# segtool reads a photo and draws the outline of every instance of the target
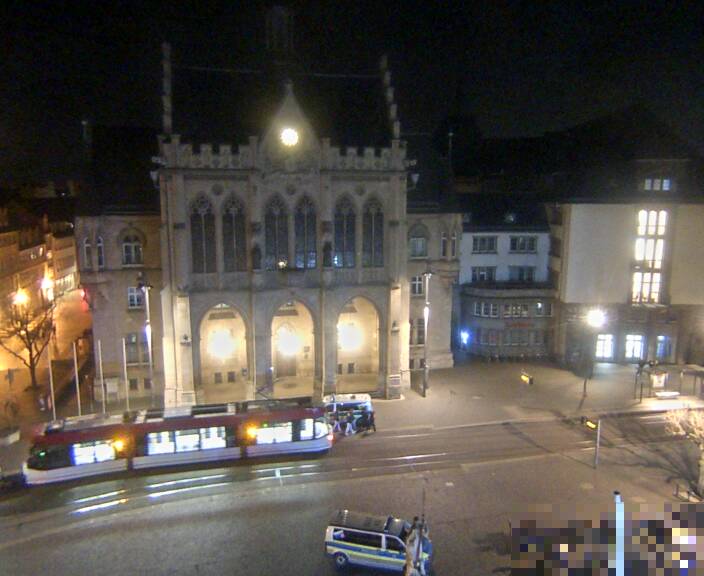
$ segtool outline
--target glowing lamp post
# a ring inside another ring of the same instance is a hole
[[[25,307],[29,301],[29,297],[25,289],[19,288],[15,293],[13,297],[13,305],[19,308]]]
[[[595,342],[593,336],[596,332],[606,324],[607,317],[605,312],[601,309],[597,308],[592,308],[587,313],[585,317],[585,321],[588,327],[586,338],[587,343],[586,345],[588,349],[586,354],[585,371],[583,386],[583,396],[587,397],[587,382],[592,376],[595,357]]]
[[[428,357],[427,353],[429,344],[428,341],[428,329],[430,312],[429,289],[432,273],[429,262],[426,269],[426,270],[423,274],[425,286],[425,303],[423,311],[424,319],[424,346],[423,351],[424,359],[423,382],[423,397],[426,397],[428,388],[428,378],[429,374]]]
[[[150,313],[150,291],[153,287],[146,282],[145,282],[141,274],[138,280],[138,286],[142,291],[144,295],[146,319],[145,320],[145,335],[147,342],[147,346],[149,373],[151,396],[151,402],[153,405],[154,395],[154,389],[153,360],[152,335],[152,331]]]
[[[296,146],[299,140],[299,136],[297,131],[293,128],[287,127],[281,131],[280,138],[283,145],[287,147],[291,147]]]

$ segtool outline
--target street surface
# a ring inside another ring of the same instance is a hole
[[[288,461],[259,461],[231,466],[120,476],[82,484],[75,483],[25,490],[0,500],[0,562],[4,573],[13,574],[333,574],[332,562],[324,557],[323,536],[328,518],[338,506],[379,514],[393,514],[409,519],[425,510],[436,550],[436,574],[484,574],[509,571],[507,524],[538,504],[580,507],[580,516],[611,512],[612,490],[620,489],[628,506],[650,505],[662,509],[663,502],[671,499],[672,489],[667,483],[674,466],[686,478],[694,461],[688,445],[665,435],[661,414],[607,419],[603,424],[599,470],[593,470],[594,434],[574,420],[410,430],[341,439],[326,457]],[[352,569],[351,574],[374,574]]]

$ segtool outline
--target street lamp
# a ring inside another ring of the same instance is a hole
[[[428,386],[428,378],[429,374],[428,357],[427,353],[429,344],[428,341],[428,329],[430,312],[429,289],[432,273],[429,261],[427,264],[426,270],[423,274],[424,280],[425,305],[423,310],[424,320],[424,343],[423,354],[424,360],[423,383],[423,397],[426,397]]]
[[[148,360],[151,398],[152,404],[153,404],[154,391],[153,364],[152,331],[150,313],[150,291],[153,287],[151,285],[144,281],[144,277],[140,274],[138,278],[138,288],[141,289],[144,295],[146,319],[145,320],[145,334],[147,341]]]
[[[583,397],[587,397],[587,383],[593,374],[593,368],[595,357],[595,348],[596,344],[593,337],[596,332],[605,325],[607,318],[606,313],[601,308],[593,308],[588,310],[585,317],[585,321],[588,327],[586,338],[586,345],[587,349],[583,363],[584,367]]]
[[[13,304],[18,307],[23,307],[27,305],[29,301],[29,297],[26,291],[22,287],[15,292],[13,299]]]

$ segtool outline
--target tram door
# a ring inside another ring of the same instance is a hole
[[[277,352],[276,359],[276,377],[296,376],[296,355],[287,355]]]

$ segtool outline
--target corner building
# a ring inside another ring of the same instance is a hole
[[[164,135],[160,137],[159,173],[163,280],[161,298],[163,325],[164,401],[166,405],[228,401],[264,395],[279,398],[337,392],[368,392],[387,397],[398,397],[402,384],[402,368],[408,365],[409,335],[409,292],[406,276],[406,151],[401,136],[388,72],[383,61],[377,78],[361,89],[332,92],[306,84],[315,96],[314,101],[331,114],[306,114],[306,100],[297,100],[298,83],[274,82],[255,93],[277,103],[259,128],[233,133],[238,146],[187,138],[171,130],[170,103],[165,107]],[[344,147],[346,130],[365,135],[361,125],[338,126],[350,117],[334,113],[346,103],[339,96],[356,99],[353,110],[368,100],[372,108],[364,117],[382,119],[380,128],[365,148]]]

